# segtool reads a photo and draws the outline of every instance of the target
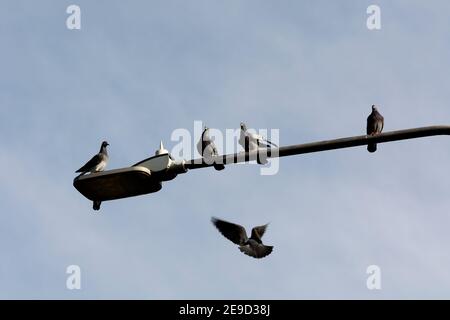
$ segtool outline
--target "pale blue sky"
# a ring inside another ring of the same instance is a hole
[[[450,224],[450,139],[443,137],[384,144],[372,155],[362,148],[283,158],[277,176],[261,176],[257,165],[233,165],[218,173],[212,169],[191,171],[164,185],[160,193],[103,204],[100,214],[94,214],[90,203],[71,186],[75,171],[97,151],[103,138],[111,142],[109,168],[128,166],[153,154],[161,138],[171,148],[170,133],[179,127],[192,130],[195,119],[217,129],[235,128],[244,120],[253,128],[279,128],[282,145],[363,134],[371,104],[378,104],[386,120],[385,131],[434,124],[450,124],[449,89],[450,60],[450,3],[446,1],[235,1],[38,1],[2,1],[0,5],[0,168],[0,298],[150,298],[202,299],[393,298],[450,298],[450,235],[447,228]],[[248,226],[271,222],[264,242],[276,246],[272,255],[262,260],[249,259],[212,227],[209,217],[217,216]],[[78,264],[82,271],[82,291],[70,291],[65,288],[67,265]],[[369,31],[366,27],[366,7],[377,3],[382,9],[382,31]],[[66,6],[75,3],[82,9],[82,30],[66,30]],[[366,268],[373,263],[382,269],[382,291],[366,290]]]

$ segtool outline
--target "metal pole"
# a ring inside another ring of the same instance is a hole
[[[373,136],[364,135],[309,143],[286,146],[278,148],[267,149],[267,157],[280,157],[339,149],[366,145],[373,142],[378,143],[383,143],[402,140],[413,139],[424,137],[442,135],[450,135],[450,126],[429,126],[402,130],[392,131]],[[252,161],[256,160],[257,152],[241,152],[241,153],[225,155],[221,156],[224,164],[228,164]],[[194,159],[186,162],[183,166],[187,169],[195,169],[207,167],[214,165],[203,162],[203,159]]]

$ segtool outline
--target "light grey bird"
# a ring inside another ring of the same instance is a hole
[[[96,172],[103,171],[108,163],[109,158],[107,150],[107,146],[109,146],[108,142],[104,141],[103,140],[99,153],[92,157],[86,164],[76,171],[76,173],[80,173],[79,177],[89,172],[93,173]],[[101,201],[93,201],[93,210],[100,210]]]
[[[240,137],[238,141],[243,148],[247,152],[256,151],[260,148],[266,148],[279,147],[274,143],[273,143],[262,136],[254,133],[249,132],[245,123],[241,122],[240,125]],[[257,161],[258,164],[266,164],[268,160],[261,160],[258,154]]]
[[[370,115],[368,116],[367,121],[367,130],[366,128],[367,135],[376,135],[381,133],[384,127],[384,118],[378,111],[377,107],[374,105],[372,105],[372,111]],[[368,144],[367,150],[372,153],[376,151],[377,149],[377,144],[375,143],[372,143]]]
[[[261,258],[265,257],[271,253],[273,249],[273,246],[267,246],[263,244],[261,239],[265,232],[268,224],[261,226],[253,227],[250,238],[248,238],[245,228],[243,226],[229,222],[213,217],[211,220],[212,222],[222,235],[226,238],[239,246],[240,251],[249,256],[256,258]]]
[[[218,157],[219,155],[216,147],[213,140],[209,135],[209,128],[205,126],[204,131],[203,131],[200,139],[197,144],[197,149],[200,155],[204,158],[212,161],[214,157]],[[222,164],[214,163],[214,168],[217,170],[221,170],[225,169],[225,168],[224,164]],[[215,162],[219,159],[214,159]]]
[[[108,142],[104,141],[103,141],[101,145],[101,147],[99,153],[94,156],[84,165],[79,169],[75,172],[80,174],[80,176],[85,174],[89,172],[94,173],[92,172],[96,172],[103,171],[104,170],[108,162],[109,158],[107,150],[107,146],[109,146]]]

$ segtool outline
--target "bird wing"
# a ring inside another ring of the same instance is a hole
[[[275,147],[278,148],[278,145],[268,140],[265,141],[270,144],[270,145]]]
[[[245,131],[241,128],[240,132],[240,136],[238,141],[240,145],[244,147],[245,140],[247,137],[247,135]]]
[[[97,165],[102,161],[102,158],[101,154],[97,154],[91,158],[86,164],[76,171],[76,173],[85,172],[89,171]]]
[[[374,130],[371,132],[377,133],[381,133],[383,129],[384,125],[384,118],[377,110],[373,115],[371,120],[373,124],[372,130]]]
[[[258,259],[259,258],[263,258],[270,254],[273,250],[273,246],[258,245],[255,249],[255,251]]]
[[[217,156],[219,155],[218,152],[217,148],[214,143],[211,143],[212,153],[213,156]]]
[[[384,117],[380,114],[381,127],[381,131],[380,132],[384,129]]]
[[[252,239],[261,241],[261,239],[263,236],[267,228],[268,224],[261,226],[257,226],[252,229],[251,236]]]
[[[197,144],[197,150],[201,157],[202,155],[203,157],[203,141],[204,140],[200,139]]]
[[[273,250],[273,246],[258,245],[253,247],[249,246],[241,246],[239,247],[240,251],[247,255],[252,257],[255,258],[263,258],[270,254]]]
[[[259,146],[269,147],[271,146],[278,147],[276,144],[270,141],[263,136],[258,134],[251,133],[247,133],[249,137],[249,139],[255,141],[258,145]]]
[[[261,146],[268,147],[266,148],[272,147],[272,146],[277,148],[278,146],[278,145],[266,139],[262,139],[258,140],[258,145]]]
[[[221,234],[229,240],[238,245],[242,245],[243,244],[248,240],[245,228],[240,225],[221,220],[213,217],[211,220]]]
[[[381,133],[383,129],[383,127],[384,125],[382,120],[377,120],[375,126],[375,130],[373,130],[377,133]]]
[[[240,246],[239,249],[240,251],[249,256],[256,258],[256,253],[251,247],[247,245],[242,245],[244,246]]]
[[[245,141],[245,145],[243,145],[244,150],[247,152],[256,151],[258,149],[258,145],[257,141],[255,141],[251,139],[247,136],[246,135]]]
[[[260,140],[264,140],[264,138],[260,135],[255,133],[249,132],[247,131],[246,133],[250,140],[252,140],[256,142],[256,141]]]
[[[375,129],[375,122],[372,114],[370,114],[367,119],[367,123],[366,132],[368,135],[374,133]]]
[[[203,156],[201,157],[208,159],[216,155],[217,155],[217,151],[215,148],[214,144],[211,142],[204,142],[203,151],[201,155]]]
[[[247,149],[245,147],[246,141],[248,141],[248,137],[244,135],[241,134],[241,135],[238,141],[239,145],[243,148],[245,149],[243,150]]]

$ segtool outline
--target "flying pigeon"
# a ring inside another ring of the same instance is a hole
[[[271,253],[273,249],[273,246],[267,246],[262,243],[261,238],[264,234],[268,225],[258,226],[253,228],[251,233],[251,237],[248,239],[245,228],[240,225],[221,220],[213,217],[211,220],[212,222],[223,236],[239,246],[240,251],[249,256],[256,258],[261,258],[265,257]]]
[[[379,134],[382,132],[384,125],[384,118],[378,111],[376,106],[372,104],[372,111],[370,115],[368,116],[367,121],[367,135],[371,135],[371,136]],[[377,149],[377,144],[375,143],[372,143],[368,144],[367,150],[372,153],[376,151]]]
[[[278,147],[276,144],[266,139],[262,136],[248,131],[245,123],[241,122],[240,125],[240,137],[238,141],[241,146],[243,147],[246,152],[257,151],[260,147],[269,148],[274,147]],[[267,160],[261,161],[258,153],[257,162],[259,164],[267,164]]]
[[[219,155],[216,147],[213,141],[209,135],[209,128],[205,126],[204,130],[200,139],[198,143],[197,144],[197,149],[200,154],[203,158],[210,159]],[[221,164],[214,163],[214,168],[219,171],[225,169],[225,165]]]
[[[82,167],[75,172],[81,174],[77,177],[79,177],[89,172],[94,173],[92,172],[96,172],[103,171],[105,168],[109,159],[107,151],[108,142],[104,141],[103,141],[101,145],[100,152],[93,157]],[[101,201],[93,201],[93,208],[94,210],[98,210],[100,209]]]

